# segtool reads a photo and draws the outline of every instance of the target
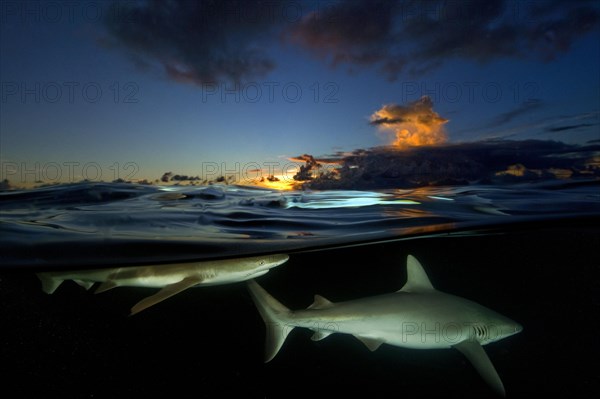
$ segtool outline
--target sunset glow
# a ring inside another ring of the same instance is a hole
[[[500,1],[491,2],[320,1],[108,1],[76,2],[25,0],[0,1],[0,77],[0,188],[29,188],[44,185],[94,181],[151,184],[201,185],[215,183],[236,184],[289,190],[301,181],[312,182],[324,176],[333,181],[343,169],[339,160],[383,145],[392,150],[403,150],[502,139],[555,141],[579,145],[597,143],[599,120],[599,53],[600,6],[598,2],[542,0],[538,2]],[[346,167],[356,176],[367,166],[353,159]],[[285,170],[294,163],[296,170]]]
[[[303,182],[294,180],[291,176],[283,175],[270,176],[272,177],[251,181],[253,182],[249,185],[253,185],[269,189],[284,191],[296,190],[300,187]]]
[[[443,143],[447,141],[447,135],[443,126],[449,121],[433,111],[433,103],[429,97],[424,96],[420,100],[404,105],[389,104],[374,112],[371,118],[371,124],[376,125],[384,132],[393,134],[392,139],[392,145],[400,148],[429,145],[435,145]]]

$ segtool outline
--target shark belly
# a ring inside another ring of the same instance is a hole
[[[159,288],[168,285],[176,283],[182,280],[186,276],[172,275],[166,275],[164,276],[156,275],[154,276],[146,276],[131,278],[125,278],[117,280],[119,286],[140,287]]]

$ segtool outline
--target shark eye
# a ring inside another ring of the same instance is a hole
[[[259,262],[259,266],[261,266],[265,264],[265,261],[264,260],[260,260]]]

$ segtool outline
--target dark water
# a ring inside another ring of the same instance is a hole
[[[600,215],[600,181],[594,180],[552,181],[537,184],[464,186],[425,188],[411,190],[283,192],[232,186],[184,187],[162,187],[125,184],[76,184],[50,187],[26,191],[7,191],[0,194],[0,260],[4,268],[79,268],[231,257],[268,252],[294,252],[302,250],[450,233],[457,234],[480,233],[500,226],[594,217]]]
[[[577,397],[600,392],[600,374],[594,365],[600,354],[599,332],[600,296],[600,185],[592,180],[508,186],[476,186],[378,192],[276,192],[235,187],[177,188],[106,184],[84,184],[0,193],[0,376],[2,392],[16,391],[15,397],[123,397],[159,395],[174,397],[221,397],[227,394],[247,397],[342,396],[348,391],[382,398],[390,390],[398,397],[494,397],[492,392],[458,350],[412,350],[383,345],[373,353],[353,337],[337,333],[319,342],[310,341],[311,331],[295,329],[273,362],[263,364],[265,327],[243,284],[190,289],[133,317],[127,317],[130,306],[156,290],[122,287],[95,296],[73,283],[65,283],[52,295],[43,294],[34,271],[226,257],[269,252],[290,252],[290,261],[258,279],[262,286],[293,310],[307,307],[317,292],[334,302],[395,291],[405,282],[405,260],[408,253],[419,257],[436,289],[474,300],[524,325],[521,333],[484,347],[506,386],[507,397],[559,394]]]

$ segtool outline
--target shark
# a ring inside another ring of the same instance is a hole
[[[143,299],[131,308],[131,315],[136,314],[158,303],[191,287],[200,286],[219,285],[240,282],[266,274],[269,270],[286,262],[290,257],[286,254],[276,254],[270,255],[205,261],[110,268],[70,271],[53,271],[36,273],[41,282],[43,291],[48,294],[52,294],[65,280],[71,280],[88,290],[96,283],[101,283],[94,293],[100,293],[121,286],[162,288],[157,293]]]
[[[505,389],[497,372],[482,346],[519,333],[523,327],[518,323],[473,301],[439,291],[434,288],[420,262],[412,255],[407,256],[407,281],[401,289],[396,292],[335,303],[319,295],[314,295],[314,301],[307,309],[292,311],[272,296],[254,280],[246,281],[249,293],[267,327],[266,332],[265,362],[271,361],[279,351],[289,333],[296,327],[307,328],[314,331],[311,340],[318,341],[334,333],[351,334],[366,345],[369,350],[376,351],[383,343],[401,348],[424,349],[454,348],[463,353],[482,377],[498,394],[505,396]]]

